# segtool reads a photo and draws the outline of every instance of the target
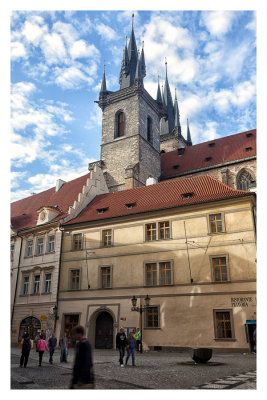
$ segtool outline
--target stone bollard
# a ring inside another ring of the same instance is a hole
[[[197,363],[205,363],[209,361],[211,359],[212,355],[212,349],[206,348],[191,348],[190,351],[191,358]]]

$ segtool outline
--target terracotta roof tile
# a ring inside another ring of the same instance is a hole
[[[95,221],[110,218],[176,207],[225,199],[251,195],[251,192],[242,191],[233,189],[210,176],[206,175],[191,178],[168,180],[163,182],[148,186],[100,195],[95,198],[79,216],[65,224],[64,225],[89,221]],[[182,196],[186,194],[193,194],[188,196]],[[131,203],[132,207],[128,207]]]
[[[256,156],[256,130],[252,130],[233,135],[187,147],[184,152],[180,157],[177,150],[161,154],[162,179],[176,175],[182,175],[202,168],[209,167],[250,157]]]
[[[37,210],[44,206],[51,207],[51,206],[56,207],[63,212],[53,220],[57,220],[66,217],[68,212],[69,206],[73,205],[74,201],[78,200],[78,196],[90,175],[88,172],[86,175],[65,183],[59,190],[58,192],[55,192],[55,187],[15,202],[11,203],[11,224],[14,230],[18,230],[30,227],[35,226],[38,217]]]

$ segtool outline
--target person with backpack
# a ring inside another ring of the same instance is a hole
[[[37,350],[39,353],[39,366],[41,367],[42,360],[43,354],[45,350],[49,351],[46,341],[44,340],[42,335],[40,335],[40,338],[37,343]]]
[[[28,361],[29,355],[32,345],[29,334],[27,333],[25,333],[22,340],[22,352],[20,360],[20,366],[21,368],[24,364],[24,368],[26,368]]]

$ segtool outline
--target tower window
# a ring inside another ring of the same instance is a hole
[[[118,111],[115,117],[115,138],[124,136],[125,134],[125,116],[123,112],[122,111]]]
[[[147,137],[148,143],[149,141],[152,145],[153,141],[152,128],[152,119],[149,117],[147,117]]]

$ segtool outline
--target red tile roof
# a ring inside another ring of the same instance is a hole
[[[217,165],[232,162],[246,158],[256,156],[256,130],[252,130],[232,135],[191,146],[186,148],[183,155],[179,156],[177,150],[161,154],[161,165],[162,173],[161,178],[165,179],[168,177],[183,175],[199,169],[210,167],[214,167]]]
[[[95,198],[79,216],[63,225],[90,221],[98,221],[110,218],[170,208],[225,199],[234,198],[251,195],[251,192],[242,191],[233,189],[209,175],[201,176],[176,180],[169,180],[159,183],[153,185],[100,195]],[[189,193],[193,195],[187,199],[183,199],[183,195]],[[131,203],[133,208],[128,208]],[[102,213],[100,212],[104,209],[107,209]]]
[[[78,200],[78,196],[90,175],[88,172],[86,175],[65,183],[59,190],[58,192],[55,192],[55,187],[15,202],[11,203],[11,225],[14,230],[18,230],[36,226],[36,222],[38,217],[37,210],[44,206],[51,207],[56,207],[63,212],[53,220],[57,220],[66,217],[68,212],[69,206],[73,205],[74,201]]]

